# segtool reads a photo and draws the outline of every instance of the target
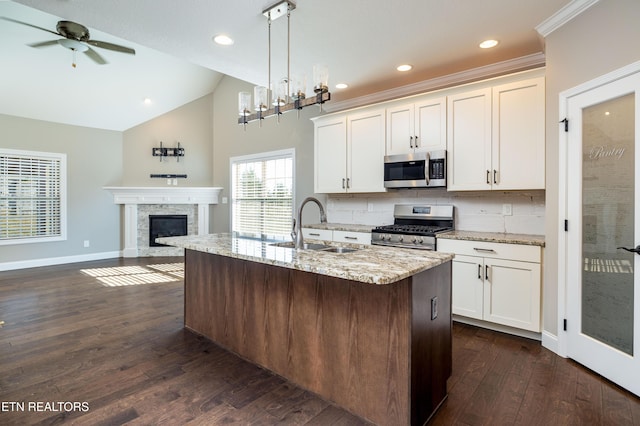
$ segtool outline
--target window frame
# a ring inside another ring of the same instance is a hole
[[[230,201],[229,212],[230,219],[229,222],[229,232],[236,237],[234,230],[234,208],[235,204],[234,193],[234,165],[238,163],[245,163],[275,160],[286,158],[291,158],[292,166],[292,179],[291,184],[292,188],[291,201],[291,218],[295,217],[296,195],[295,179],[296,173],[296,167],[295,148],[284,149],[238,156],[230,157],[229,164]],[[253,237],[245,236],[238,237],[246,238],[259,239]],[[264,240],[264,232],[259,240]]]
[[[60,192],[59,201],[59,220],[60,226],[59,233],[54,235],[29,237],[3,238],[0,233],[0,246],[62,241],[67,241],[67,155],[63,153],[57,153],[38,151],[8,149],[6,148],[0,148],[0,156],[28,159],[26,158],[35,158],[45,160],[57,161],[59,165],[59,179],[58,184]]]

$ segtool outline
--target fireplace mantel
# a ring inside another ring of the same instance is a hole
[[[209,205],[218,204],[221,187],[183,187],[175,186],[171,187],[103,187],[113,195],[115,204],[120,204],[124,206],[124,242],[123,257],[138,257],[138,204],[164,204],[168,205],[181,204],[188,204],[197,205],[198,216],[197,229],[198,235],[205,235],[209,233]]]

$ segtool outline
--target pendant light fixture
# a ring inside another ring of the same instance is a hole
[[[275,116],[278,121],[281,114],[288,111],[297,110],[298,114],[302,108],[312,105],[320,105],[321,111],[323,103],[330,100],[330,94],[328,90],[328,68],[323,65],[314,65],[313,70],[313,84],[314,96],[306,98],[306,78],[292,79],[290,73],[290,13],[297,7],[292,0],[282,0],[261,12],[267,18],[268,28],[268,82],[271,87],[255,86],[253,96],[253,105],[251,101],[251,92],[239,92],[239,115],[238,124],[242,124],[246,129],[246,124],[256,120],[260,121],[266,117]],[[271,80],[271,24],[273,20],[286,15],[287,19],[287,76],[274,84]],[[250,111],[252,105],[254,112]]]

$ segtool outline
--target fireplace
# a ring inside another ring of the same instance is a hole
[[[160,237],[181,236],[187,235],[187,215],[149,215],[149,246],[152,247],[167,246],[155,242],[155,239]]]

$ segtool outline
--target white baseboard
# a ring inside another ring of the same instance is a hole
[[[559,343],[558,336],[552,334],[547,331],[543,331],[542,336],[542,346],[560,356],[567,357],[559,353]]]
[[[114,251],[112,252],[105,252],[61,257],[37,259],[0,263],[0,271],[5,271],[30,268],[63,264],[89,261],[116,258],[121,257],[121,251]]]

